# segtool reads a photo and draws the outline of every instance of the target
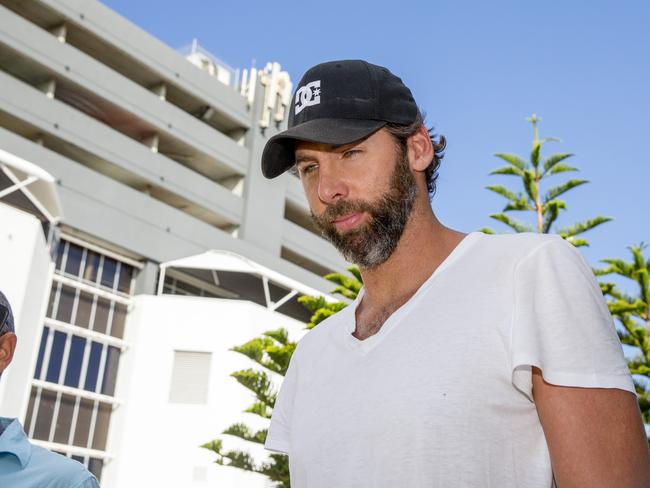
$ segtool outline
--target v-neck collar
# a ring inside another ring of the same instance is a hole
[[[356,310],[365,293],[365,288],[361,289],[356,299],[340,312],[343,316],[342,327],[339,328],[344,343],[346,347],[362,354],[366,354],[377,346],[400,322],[402,316],[420,297],[423,293],[440,275],[446,269],[458,259],[483,233],[478,230],[467,234],[407,301],[391,314],[377,333],[363,340],[358,339],[352,335],[356,328]]]

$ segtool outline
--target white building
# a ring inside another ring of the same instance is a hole
[[[259,70],[235,71],[195,44],[183,54],[168,47],[98,2],[74,0],[0,0],[0,286],[14,306],[19,342],[15,360],[0,380],[0,415],[19,417],[34,442],[86,463],[106,488],[137,486],[184,487],[222,486],[265,487],[264,477],[214,465],[214,455],[199,447],[234,422],[242,421],[263,428],[262,419],[242,412],[253,399],[229,374],[254,363],[229,349],[273,328],[286,327],[294,340],[301,336],[308,313],[295,301],[299,294],[325,293],[332,287],[319,276],[347,265],[314,231],[299,181],[288,174],[268,182],[259,169],[261,152],[266,139],[284,127],[291,89],[290,77],[274,62]],[[236,439],[223,437],[229,447],[243,446]]]

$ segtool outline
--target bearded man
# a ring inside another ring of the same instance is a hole
[[[358,264],[365,284],[356,301],[312,330],[298,344],[277,399],[265,446],[288,455],[293,488],[464,487],[650,487],[650,457],[633,385],[612,320],[593,273],[576,249],[557,235],[464,233],[445,227],[434,215],[430,203],[445,142],[425,129],[422,117],[409,89],[388,69],[357,60],[322,63],[308,70],[300,82],[290,108],[289,128],[268,140],[262,159],[262,171],[269,179],[295,168],[300,178],[316,225],[350,262]]]

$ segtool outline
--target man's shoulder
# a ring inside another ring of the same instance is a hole
[[[486,234],[483,242],[483,246],[479,247],[483,252],[500,254],[511,258],[516,261],[524,258],[539,249],[551,243],[555,243],[554,246],[563,246],[570,245],[560,236],[556,234],[549,234],[529,232],[521,233],[493,234]]]
[[[74,460],[48,450],[39,446],[32,445],[32,453],[29,465],[29,469],[33,474],[35,478],[41,473],[45,474],[50,483],[46,486],[72,488],[84,488],[94,486],[98,486],[94,477],[87,469],[84,465]]]
[[[315,349],[320,350],[325,343],[331,340],[333,331],[340,325],[346,311],[341,309],[340,311],[331,315],[325,319],[316,326],[307,332],[299,341],[296,349],[302,351]],[[353,305],[349,304],[348,307]]]

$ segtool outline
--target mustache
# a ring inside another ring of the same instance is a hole
[[[329,205],[328,205],[324,211],[319,215],[315,215],[312,211],[312,218],[323,224],[327,223],[328,224],[340,217],[350,213],[363,212],[373,213],[374,209],[369,203],[361,200],[341,200]]]

